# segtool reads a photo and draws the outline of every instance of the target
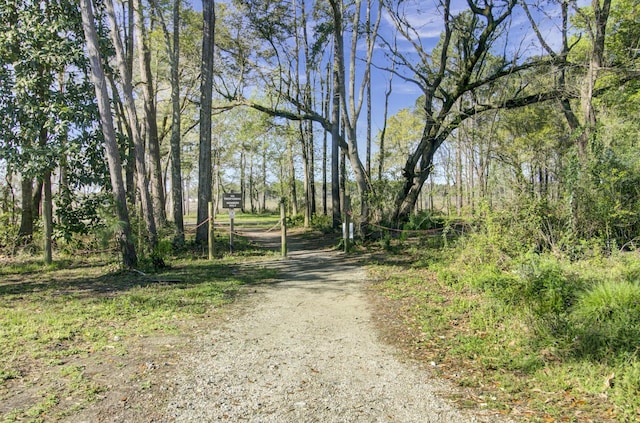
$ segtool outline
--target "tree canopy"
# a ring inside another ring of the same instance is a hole
[[[527,192],[546,204],[581,237],[600,236],[623,243],[633,239],[638,227],[635,184],[638,81],[638,4],[624,0],[595,0],[586,7],[573,2],[447,1],[428,6],[412,0],[292,1],[238,0],[194,5],[180,1],[107,1],[95,1],[95,24],[127,197],[134,219],[141,201],[149,245],[143,248],[154,250],[154,226],[175,222],[176,242],[184,242],[184,219],[198,207],[198,224],[206,219],[206,202],[230,190],[239,190],[252,210],[270,209],[285,195],[293,213],[301,211],[308,226],[320,209],[339,225],[343,194],[351,194],[361,234],[367,237],[370,223],[401,227],[415,211],[425,208],[449,215],[473,215],[482,201],[501,209]],[[101,126],[78,4],[66,0],[6,1],[1,5],[0,58],[0,164],[2,175],[3,246],[29,245],[49,183],[53,188],[53,238],[75,243],[99,226],[109,227],[105,214],[116,203],[106,195],[112,188],[102,145],[106,140]],[[200,243],[209,233],[202,229],[198,236]],[[238,170],[226,181],[227,169]]]

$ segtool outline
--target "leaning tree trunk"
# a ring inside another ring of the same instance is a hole
[[[122,167],[111,112],[106,81],[102,64],[97,34],[91,0],[80,0],[82,23],[86,41],[89,60],[91,68],[91,78],[95,88],[104,140],[104,144],[110,175],[117,215],[120,223],[115,230],[123,258],[124,267],[134,267],[137,263],[137,257],[134,244],[132,240],[128,209],[127,208],[125,187],[122,175]]]
[[[425,148],[418,149],[411,154],[403,170],[404,183],[396,198],[393,219],[394,223],[399,227],[404,223],[408,222],[411,214],[414,209],[421,190],[425,182],[430,175],[433,161],[433,156],[446,137],[446,135],[441,134],[435,137],[429,135],[426,129],[424,130],[420,144]]]

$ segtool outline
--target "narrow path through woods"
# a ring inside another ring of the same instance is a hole
[[[430,377],[428,371],[419,367],[417,363],[401,360],[393,348],[378,341],[365,291],[367,282],[364,270],[353,260],[338,252],[326,249],[308,250],[305,244],[291,240],[289,257],[253,265],[279,268],[279,279],[253,288],[240,312],[220,326],[213,328],[196,340],[191,351],[181,356],[183,372],[170,383],[173,391],[165,415],[167,421],[187,422],[226,421],[271,422],[451,422],[496,421],[496,416],[472,416],[454,409],[437,395],[447,391],[446,387]],[[277,248],[278,233],[270,234],[254,232],[244,234]]]

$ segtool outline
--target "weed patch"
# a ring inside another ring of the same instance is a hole
[[[445,252],[417,251],[404,251],[402,260],[413,265],[397,265],[398,257],[389,256],[390,266],[381,261],[368,268],[375,281],[374,291],[395,305],[393,313],[407,330],[404,339],[395,339],[410,355],[433,365],[437,373],[466,389],[452,398],[459,406],[494,409],[498,413],[507,413],[522,421],[637,421],[640,417],[638,344],[640,346],[639,319],[640,290],[637,280],[639,258],[623,255],[589,261],[566,262],[552,257],[526,254],[518,258],[504,259],[506,255],[492,253],[493,259],[500,258],[500,266],[484,260],[461,264],[457,250],[451,248]]]

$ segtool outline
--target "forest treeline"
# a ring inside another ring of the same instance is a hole
[[[480,224],[497,219],[526,250],[574,254],[587,244],[609,251],[635,248],[640,226],[640,157],[638,153],[640,5],[629,0],[523,2],[518,0],[440,2],[428,7],[417,1],[387,0],[270,1],[260,0],[203,1],[201,5],[178,0],[32,0],[5,0],[0,8],[0,245],[5,255],[42,245],[46,263],[52,261],[52,245],[72,249],[105,236],[118,244],[125,266],[135,266],[139,254],[151,253],[168,233],[174,245],[185,244],[185,215],[197,215],[196,243],[207,244],[207,202],[217,203],[223,192],[242,192],[244,211],[264,212],[285,199],[291,214],[309,226],[320,222],[338,229],[347,193],[361,237],[371,236],[373,224],[401,229],[419,211]],[[401,92],[411,92],[412,105],[394,109]]]

